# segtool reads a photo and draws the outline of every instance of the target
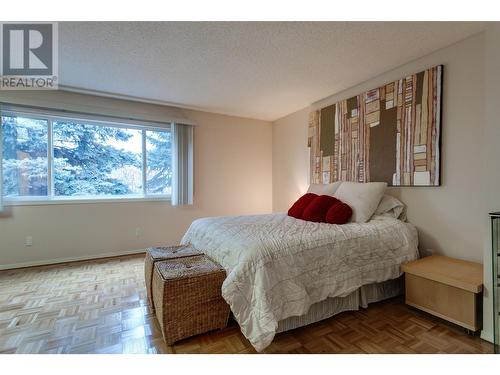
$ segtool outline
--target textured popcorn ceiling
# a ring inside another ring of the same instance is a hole
[[[223,23],[219,22],[182,23],[166,22],[117,22],[89,23],[67,22],[59,24],[59,65],[61,85],[147,99],[215,112],[267,120],[274,120],[304,107],[313,102],[352,86],[405,63],[458,41],[483,30],[484,23],[450,22],[377,23],[373,22],[284,23],[280,22]]]

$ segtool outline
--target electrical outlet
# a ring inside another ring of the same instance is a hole
[[[33,244],[33,238],[30,236],[26,236],[25,239],[25,246],[27,247],[31,247]]]
[[[142,233],[141,228],[136,228],[136,229],[135,233],[136,237],[140,237]]]

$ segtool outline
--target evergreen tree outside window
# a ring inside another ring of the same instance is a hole
[[[114,127],[91,125],[77,122],[61,121],[53,121],[54,186],[54,196],[92,196],[142,194],[142,134],[140,130],[125,129]]]
[[[34,116],[13,111],[3,113],[1,120],[3,136],[2,178],[3,182],[3,195],[6,202],[20,200],[69,200],[101,198],[116,198],[169,197],[171,193],[172,175],[172,146],[170,124],[148,126],[104,121],[100,122],[41,114]]]
[[[39,119],[7,116],[2,116],[3,150],[3,194],[7,197],[16,197],[29,196],[46,197],[48,192],[48,121]]]
[[[146,132],[147,178],[146,181],[146,190],[148,194],[162,194],[171,195],[172,185],[172,149],[171,132],[147,131]]]

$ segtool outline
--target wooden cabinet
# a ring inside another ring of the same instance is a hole
[[[406,294],[405,299],[407,304],[447,320],[472,331],[476,331],[482,328],[482,302],[483,268],[481,264],[440,256],[430,256],[403,265],[402,269],[405,273],[405,286]]]

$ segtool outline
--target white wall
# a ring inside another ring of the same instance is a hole
[[[150,246],[177,243],[193,219],[206,216],[263,213],[272,212],[272,125],[268,122],[195,111],[102,98],[79,94],[47,92],[8,93],[0,93],[0,100],[19,103],[37,104],[52,107],[86,111],[96,108],[98,112],[126,116],[132,116],[155,120],[176,117],[188,118],[196,123],[194,138],[195,202],[194,206],[174,207],[167,202],[134,202],[7,207],[7,212],[0,217],[0,267],[6,268],[14,265],[47,263],[51,261],[92,257],[129,252]],[[24,247],[24,236],[33,236],[33,247]],[[141,228],[142,234],[136,238],[136,228]]]
[[[273,128],[273,211],[283,211],[307,189],[309,174],[307,139],[308,113],[311,108],[319,108],[438,64],[444,64],[442,143],[442,187],[413,187],[389,188],[389,193],[401,199],[408,207],[408,220],[418,228],[421,249],[431,249],[436,253],[482,263],[485,251],[489,251],[488,211],[500,208],[498,182],[494,185],[491,176],[495,173],[498,179],[498,151],[494,154],[487,150],[498,150],[499,91],[498,64],[493,65],[485,76],[485,33],[481,33],[393,70],[314,104],[310,107],[289,115],[275,122]],[[491,331],[491,318],[489,307],[489,273],[485,272],[486,289],[485,296],[485,331]],[[486,97],[492,104],[490,109],[496,113],[489,116],[495,122],[487,126],[485,107]],[[496,53],[500,54],[498,45],[491,36],[486,43],[496,46]],[[492,94],[485,95],[486,86]],[[485,264],[485,269],[489,269],[490,264]],[[489,156],[489,164],[484,162]],[[488,85],[484,83],[488,76]]]

